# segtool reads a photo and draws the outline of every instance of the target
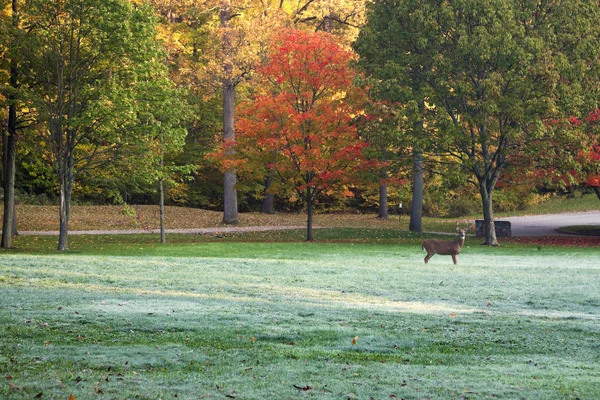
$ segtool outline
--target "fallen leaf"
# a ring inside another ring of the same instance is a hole
[[[71,394],[69,398],[69,400],[76,400],[75,396]]]
[[[353,338],[352,339],[352,345],[356,345],[357,343],[357,339],[360,337],[356,336]]]
[[[311,387],[307,385],[308,386],[303,386],[293,385],[296,389],[304,391],[308,391],[312,390],[312,387]]]

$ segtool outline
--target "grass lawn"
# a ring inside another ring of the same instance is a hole
[[[71,237],[72,253],[56,254],[56,237],[22,237],[15,239],[18,250],[0,254],[0,398],[15,399],[134,399],[329,399],[499,399],[600,399],[600,253],[597,248],[561,247],[511,243],[495,248],[481,247],[470,237],[455,267],[449,256],[434,256],[426,266],[418,239],[387,229],[371,232],[370,242],[343,241],[344,235],[352,236],[351,230],[333,230],[334,242],[302,243],[303,231],[218,239],[201,236],[170,236],[173,243],[160,247],[152,235]],[[328,230],[318,233],[326,239]]]

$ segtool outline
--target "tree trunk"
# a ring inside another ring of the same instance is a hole
[[[223,137],[225,141],[235,141],[234,120],[235,84],[232,76],[233,70],[231,33],[229,32],[231,15],[231,8],[229,0],[221,0],[220,18],[221,26],[223,30],[222,48],[223,54],[223,79],[222,83],[223,93]],[[236,182],[236,171],[233,169],[225,172],[224,177],[224,209],[223,224],[238,224],[238,219],[237,193],[235,188]]]
[[[266,182],[265,186],[264,197],[261,209],[261,212],[267,214],[274,214],[273,206],[274,200],[274,195],[268,192],[269,189],[272,184],[273,178],[270,176],[268,176]]]
[[[379,189],[379,202],[378,217],[376,218],[388,219],[388,197],[387,193],[388,185],[386,184],[380,184]]]
[[[479,186],[483,209],[485,230],[486,245],[494,246],[498,246],[498,243],[495,230],[493,214],[493,189],[489,189],[484,181],[480,181]]]
[[[223,223],[228,224],[238,224],[237,194],[236,189],[236,172],[234,168],[233,170],[226,171],[224,175],[224,210]],[[234,124],[234,90],[233,85],[224,82],[223,88],[224,116],[224,139],[235,141]]]
[[[422,151],[415,149],[413,153],[413,187],[409,231],[416,232],[422,232],[423,195],[424,189],[424,183],[423,174],[424,172],[423,155]]]
[[[9,103],[8,128],[7,134],[3,139],[3,157],[4,177],[3,181],[4,197],[4,210],[2,230],[2,248],[10,248],[12,244],[12,236],[16,234],[15,191],[16,146],[17,114],[16,96],[13,91],[8,97]],[[10,68],[9,85],[15,91],[18,87],[18,71],[16,62],[13,55],[11,58]],[[12,0],[12,23],[15,28],[18,28],[19,21],[17,0]]]
[[[2,248],[10,248],[12,244],[12,236],[17,230],[13,231],[16,222],[15,207],[15,182],[16,138],[16,106],[12,103],[9,108],[8,135],[5,136],[3,153],[4,157],[4,209],[2,233]]]
[[[58,246],[58,251],[64,251],[68,250],[68,226],[70,215],[70,206],[72,189],[73,179],[66,171],[60,171],[60,199],[59,216],[60,222]],[[65,169],[64,165],[61,169]]]
[[[597,196],[600,201],[600,187],[596,186],[593,186],[592,188]]]
[[[314,203],[313,194],[313,190],[309,187],[307,187],[306,192],[307,215],[307,234],[306,241],[314,241],[313,234],[313,201]]]
[[[159,208],[160,230],[160,243],[163,244],[167,243],[166,239],[165,218],[164,194],[164,188],[163,181],[161,178],[159,181]],[[162,159],[161,162],[162,165]]]

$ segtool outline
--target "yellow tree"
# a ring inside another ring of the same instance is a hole
[[[249,80],[255,67],[263,56],[268,38],[272,32],[280,31],[283,26],[334,33],[341,44],[347,44],[355,38],[359,27],[364,21],[365,0],[202,0],[150,0],[151,4],[163,18],[162,35],[170,53],[173,66],[172,73],[178,75],[180,84],[197,87],[204,99],[222,95],[223,118],[221,140],[235,140],[234,111],[238,86]],[[227,224],[237,224],[236,170],[232,168],[224,173],[223,222]]]

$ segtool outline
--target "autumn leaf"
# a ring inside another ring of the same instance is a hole
[[[294,384],[293,387],[299,390],[306,391],[312,390],[312,387],[308,386],[309,385],[305,386],[299,386]]]
[[[352,338],[352,345],[356,345],[357,343],[357,341],[359,337],[358,336],[354,336],[356,337]]]

